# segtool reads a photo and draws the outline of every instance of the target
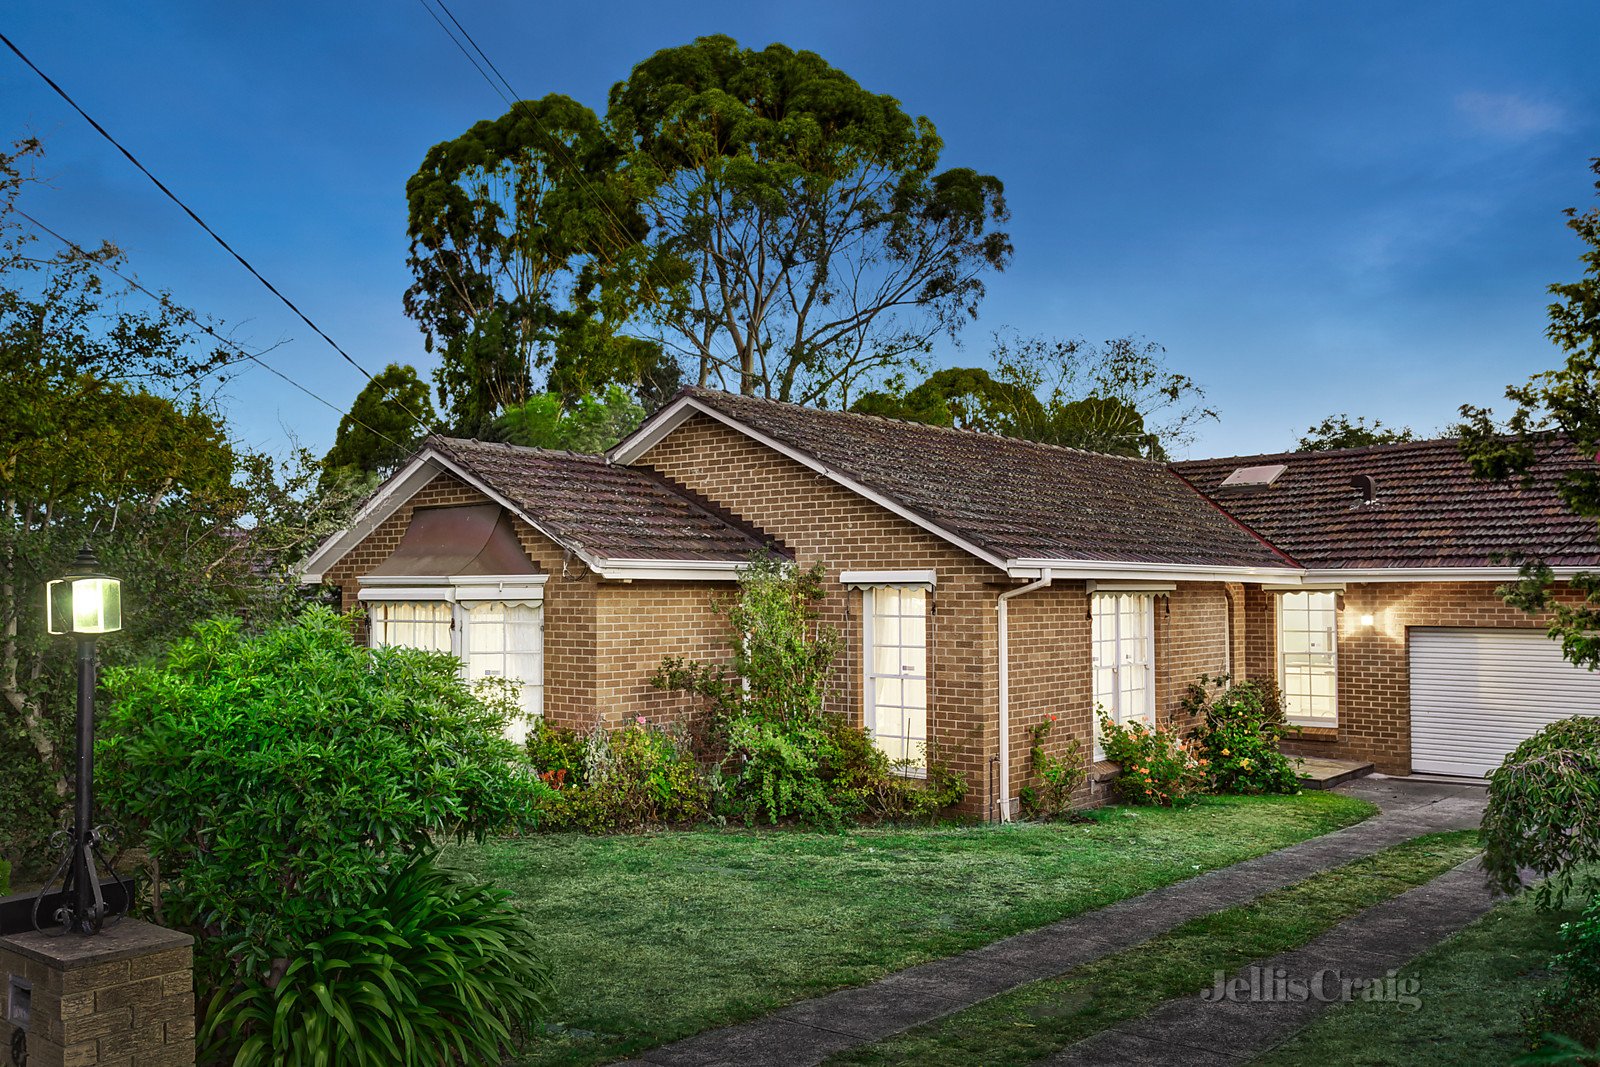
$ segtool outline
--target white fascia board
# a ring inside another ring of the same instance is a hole
[[[1309,577],[1302,582],[1292,583],[1265,582],[1260,585],[1263,592],[1274,593],[1301,592],[1345,592],[1345,583],[1341,581],[1326,581],[1316,580]]]
[[[370,534],[442,470],[434,461],[435,457],[431,450],[419,455],[405,468],[382,485],[357,512],[347,527],[330,536],[299,565],[300,583],[312,585],[320,583],[324,573]]]
[[[608,559],[594,568],[596,574],[605,579],[623,580],[737,581],[747,564],[741,561],[721,561]]]
[[[1501,566],[1495,567],[1388,568],[1307,570],[1304,582],[1365,583],[1436,582],[1482,582],[1515,580],[1520,575],[1517,567]],[[1600,571],[1600,567],[1568,567],[1552,567],[1553,577],[1559,580],[1568,580],[1580,573]]]
[[[1002,570],[1007,568],[1004,560],[949,531],[891,499],[832,469],[809,454],[778,441],[690,397],[684,397],[658,414],[654,422],[643,426],[609,453],[612,462],[622,464],[633,463],[697,411],[770,449],[793,460],[933,535]]]
[[[402,585],[391,585],[373,586],[363,584],[359,589],[357,599],[362,602],[383,601],[426,601],[439,600],[452,602],[456,600],[456,590],[449,580],[435,577]]]
[[[1296,584],[1303,571],[1292,568],[1254,567],[1239,567],[1089,560],[1061,560],[1022,558],[1006,562],[1005,568],[1010,576],[1016,578],[1037,578],[1047,570],[1061,580],[1090,579],[1105,581],[1209,581]]]
[[[841,584],[855,588],[875,586],[920,586],[930,589],[936,588],[936,570],[917,570],[842,571],[839,578]]]

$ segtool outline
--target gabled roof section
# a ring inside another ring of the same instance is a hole
[[[609,464],[607,457],[433,436],[425,444],[472,472],[525,513],[551,538],[596,559],[666,560],[743,562],[765,544],[756,531],[729,522],[645,472]]]
[[[1295,571],[1295,564],[1203,498],[1162,464],[1080,451],[990,435],[807,407],[690,387],[611,453],[616,462],[648,464],[648,449],[696,412],[710,416],[800,461],[1004,570],[1046,563],[1160,565],[1233,571]]]
[[[1532,484],[1524,489],[1520,480],[1498,483],[1474,478],[1455,438],[1338,450],[1212,459],[1178,463],[1173,468],[1228,511],[1309,568],[1359,570],[1511,566],[1517,553],[1541,554],[1552,566],[1585,566],[1600,563],[1595,522],[1571,514],[1556,491],[1562,476],[1577,469],[1595,470],[1594,458],[1581,455],[1566,440],[1550,434],[1537,440]],[[1235,469],[1282,464],[1285,469],[1270,485],[1222,487]]]
[[[660,578],[702,576],[707,569],[725,571],[728,578],[756,552],[782,549],[755,529],[718,514],[649,473],[611,464],[605,456],[546,450],[431,435],[410,463],[384,483],[358,512],[350,527],[329,539],[302,566],[305,580],[314,581],[436,476],[447,472],[489,497],[604,576]]]

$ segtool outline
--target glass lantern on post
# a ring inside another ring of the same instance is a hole
[[[40,892],[35,909],[35,926],[40,926],[38,911],[59,879],[61,886],[57,905],[49,918],[64,931],[87,935],[99,933],[109,912],[95,860],[108,867],[98,849],[99,834],[93,825],[94,794],[93,785],[94,704],[96,681],[95,654],[97,637],[121,630],[121,581],[100,571],[100,563],[88,546],[83,547],[67,576],[47,583],[46,622],[50,635],[73,635],[77,645],[76,798],[67,854]]]

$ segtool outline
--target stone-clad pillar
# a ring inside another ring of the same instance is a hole
[[[13,1063],[13,1053],[25,1043],[26,1067],[175,1067],[195,1064],[195,1010],[191,935],[125,918],[95,936],[24,934],[0,938],[0,1066]]]

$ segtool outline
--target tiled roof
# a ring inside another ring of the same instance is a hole
[[[643,471],[609,464],[605,457],[435,436],[423,443],[463,467],[536,520],[543,529],[560,541],[601,559],[743,561],[765,544],[758,532],[717,514]]]
[[[1475,479],[1455,440],[1414,442],[1343,450],[1225,458],[1178,463],[1173,468],[1248,525],[1309,568],[1464,567],[1508,565],[1512,555],[1529,552],[1544,556],[1551,565],[1588,565],[1600,562],[1595,523],[1568,512],[1556,490],[1563,473],[1595,465],[1563,440],[1550,435],[1536,443],[1539,456],[1531,486]],[[1269,486],[1221,489],[1220,485],[1235,469],[1279,464],[1286,468]],[[1365,474],[1375,481],[1375,503],[1365,504],[1351,479]]]
[[[1162,464],[856,414],[821,410],[692,387],[682,393],[758,433],[800,452],[961,539],[1002,559],[1045,559],[1245,567],[1285,567],[1293,565],[1198,494]]]

